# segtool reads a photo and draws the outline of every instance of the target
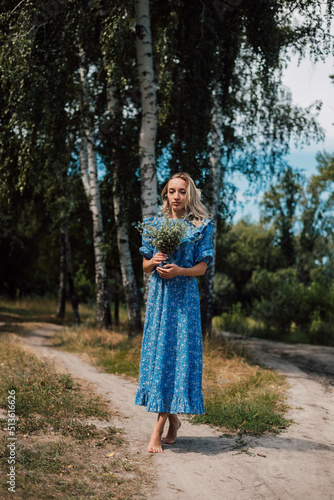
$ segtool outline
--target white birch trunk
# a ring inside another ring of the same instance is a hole
[[[139,82],[142,106],[142,120],[139,141],[140,175],[141,181],[141,206],[143,218],[157,215],[157,177],[155,159],[155,146],[157,131],[157,112],[156,89],[154,78],[152,47],[152,42],[150,22],[149,0],[135,0],[136,40],[137,63],[139,76]],[[144,290],[144,299],[146,304],[151,275],[143,272]]]
[[[219,102],[220,90],[220,85],[218,84],[215,91],[213,108],[212,112],[211,129],[210,176],[210,184],[211,200],[209,209],[214,226],[213,235],[213,244],[214,258],[213,262],[202,279],[201,286],[201,313],[203,334],[207,333],[211,334],[211,328],[213,312],[213,291],[215,268],[216,245],[217,235],[217,226],[219,202],[219,194],[222,182],[222,133],[223,117],[221,111]]]
[[[117,242],[118,246],[120,263],[122,280],[125,296],[129,325],[129,335],[133,336],[141,330],[141,322],[140,305],[138,292],[132,263],[129,240],[128,228],[124,214],[124,210],[122,204],[122,190],[118,178],[118,172],[120,167],[117,163],[117,158],[115,162],[113,177],[113,199],[114,213],[117,230]],[[111,120],[115,119],[116,114],[117,102],[115,97],[114,88],[110,82],[107,86],[107,105]]]
[[[153,216],[157,214],[157,180],[155,160],[155,146],[157,130],[157,114],[156,87],[154,81],[154,76],[152,50],[152,43],[150,23],[149,0],[135,0],[136,38],[137,63],[139,76],[139,82],[142,105],[142,120],[139,141],[140,173],[141,179],[141,195],[142,217]]]
[[[109,327],[111,324],[111,317],[109,299],[108,281],[105,258],[102,213],[99,187],[97,175],[97,161],[96,152],[94,146],[94,138],[87,114],[89,106],[87,71],[85,64],[85,55],[82,50],[80,54],[81,60],[80,75],[82,87],[82,117],[83,123],[82,128],[80,150],[80,164],[83,184],[89,203],[93,224],[93,233],[95,264],[96,302],[97,309],[96,314],[97,325],[100,327]]]

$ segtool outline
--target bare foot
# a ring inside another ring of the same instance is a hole
[[[161,438],[162,432],[161,427],[158,422],[157,422],[153,430],[148,447],[148,452],[151,453],[156,453],[163,452],[163,450],[161,444]]]
[[[177,437],[177,433],[180,427],[181,427],[181,423],[177,416],[175,415],[170,415],[169,418],[169,428],[166,437],[162,438],[161,441],[166,444],[174,444],[176,441]]]

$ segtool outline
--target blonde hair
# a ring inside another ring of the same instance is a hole
[[[201,196],[201,192],[196,186],[192,178],[186,173],[180,172],[173,175],[168,181],[161,192],[161,196],[163,204],[161,210],[164,215],[171,215],[172,209],[169,203],[167,195],[169,182],[173,179],[180,178],[185,181],[187,185],[186,192],[185,219],[192,223],[197,227],[201,226],[205,219],[209,217],[207,210],[203,203],[200,200]]]

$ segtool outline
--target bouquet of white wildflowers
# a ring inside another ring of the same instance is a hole
[[[179,245],[188,228],[184,219],[174,219],[166,217],[161,217],[147,223],[143,222],[139,224],[137,228],[141,234],[145,232],[144,237],[145,235],[146,240],[160,252],[167,254],[169,258],[175,252]],[[171,263],[170,259],[164,263]]]

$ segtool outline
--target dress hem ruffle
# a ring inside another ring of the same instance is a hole
[[[151,399],[149,393],[142,389],[138,389],[136,394],[135,403],[140,406],[146,406],[146,411],[151,412],[162,412],[176,414],[202,414],[205,412],[204,408],[203,397],[199,396],[196,397],[190,402],[185,398],[178,396],[174,396],[172,400],[168,401],[163,398],[159,398],[155,397]]]

